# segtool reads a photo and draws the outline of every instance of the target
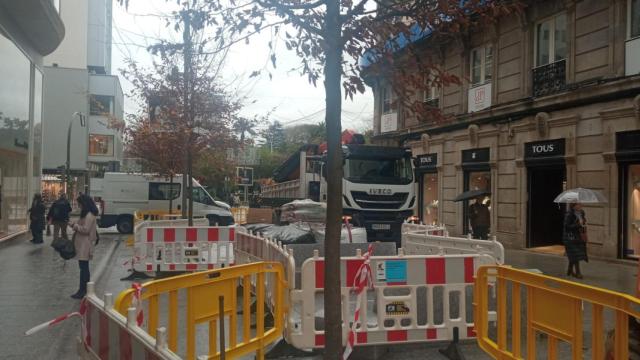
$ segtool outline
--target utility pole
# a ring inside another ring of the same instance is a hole
[[[183,174],[183,190],[184,195],[182,198],[183,205],[182,212],[182,216],[188,218],[188,226],[193,226],[193,193],[192,170],[192,164],[191,143],[193,139],[193,114],[190,101],[191,79],[191,52],[192,44],[190,31],[191,23],[190,15],[191,3],[189,0],[187,10],[182,13],[184,26],[183,33],[183,55],[184,61],[183,65],[184,85],[184,108],[185,120],[189,130],[187,145],[186,162],[186,170]],[[188,205],[185,203],[188,195]],[[189,213],[184,213],[186,209]]]

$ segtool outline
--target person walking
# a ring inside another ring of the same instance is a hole
[[[588,261],[586,245],[587,241],[587,223],[585,213],[580,203],[573,202],[569,204],[568,210],[565,215],[564,220],[563,242],[565,246],[565,252],[568,259],[568,263],[567,276],[573,276],[579,279],[583,278],[580,268],[580,261]]]
[[[33,198],[31,206],[28,211],[30,220],[30,229],[32,233],[32,238],[31,242],[35,244],[39,244],[43,243],[43,231],[45,227],[45,213],[46,209],[42,200],[42,197],[40,193],[36,193]]]
[[[79,263],[80,275],[79,290],[74,294],[70,296],[75,299],[81,299],[86,295],[87,289],[87,284],[90,280],[89,262],[93,257],[94,243],[95,245],[97,232],[96,223],[96,217],[98,214],[98,210],[93,200],[88,196],[83,194],[77,198],[77,202],[80,208],[80,219],[71,225],[74,231],[73,240],[76,252],[76,257]]]
[[[478,196],[472,205],[469,206],[469,218],[474,238],[478,239],[487,240],[489,232],[490,226],[490,213],[489,209],[487,205],[483,203],[484,197],[482,196]]]
[[[52,204],[48,212],[47,216],[47,220],[54,225],[53,240],[57,239],[61,234],[63,238],[68,239],[67,230],[69,219],[69,215],[72,210],[71,206],[67,198],[65,193],[61,192],[58,199]]]

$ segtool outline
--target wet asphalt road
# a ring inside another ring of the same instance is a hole
[[[79,331],[79,323],[76,318],[26,338],[22,333],[31,327],[77,309],[79,302],[68,297],[77,290],[79,274],[77,261],[63,261],[49,245],[51,238],[45,236],[45,245],[34,245],[28,242],[29,236],[0,244],[0,322],[0,359],[75,359],[75,339]],[[129,274],[123,264],[130,256],[131,248],[127,248],[124,243],[125,237],[114,231],[101,231],[101,240],[96,250],[94,259],[91,263],[92,281],[96,281],[96,275],[100,275],[96,284],[97,293],[111,292],[115,295],[132,285],[119,279]],[[633,294],[636,267],[630,264],[594,260],[583,266],[584,283]],[[566,260],[561,257],[511,250],[506,253],[507,262],[515,267],[540,269],[548,275],[564,278]],[[390,348],[382,357],[386,360],[405,359],[445,359],[437,352],[444,344],[431,345],[404,345]],[[466,359],[490,359],[472,342],[460,345]],[[297,359],[320,359],[320,356],[298,356]],[[369,358],[373,354],[367,353],[360,358]],[[587,344],[589,338],[585,332]]]

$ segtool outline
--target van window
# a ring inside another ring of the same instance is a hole
[[[208,193],[201,187],[194,187],[193,190],[193,201],[207,205],[215,205],[212,199]]]
[[[171,183],[167,183],[149,182],[149,200],[172,200],[177,199],[180,195],[180,190],[181,184],[179,183],[169,184]]]

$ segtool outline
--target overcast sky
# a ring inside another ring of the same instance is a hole
[[[253,38],[249,45],[238,44],[233,47],[228,55],[224,73],[225,81],[230,82],[248,99],[241,113],[248,117],[264,114],[275,108],[270,118],[288,125],[307,123],[317,123],[324,120],[324,89],[321,81],[316,88],[308,83],[307,79],[291,69],[299,65],[299,61],[295,53],[288,51],[282,45],[278,54],[277,69],[271,71],[274,78],[270,80],[265,71],[257,77],[249,78],[251,72],[265,67],[267,61],[269,34],[264,33],[259,37]],[[120,75],[120,71],[125,65],[125,59],[131,57],[138,62],[147,66],[151,64],[151,56],[147,53],[146,46],[152,44],[159,38],[179,39],[181,36],[165,26],[166,16],[176,4],[162,0],[146,0],[144,1],[131,1],[128,10],[114,3],[113,20],[113,73],[119,75],[126,95],[131,88],[131,84]],[[364,130],[372,127],[373,106],[373,97],[368,87],[367,92],[343,103],[342,127],[360,130]],[[129,113],[136,110],[136,105],[133,101],[125,99],[125,112]]]

